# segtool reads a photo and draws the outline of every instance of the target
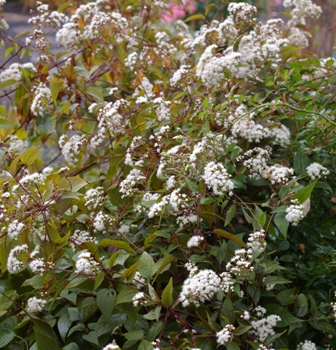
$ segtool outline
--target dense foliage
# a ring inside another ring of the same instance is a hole
[[[203,13],[165,26],[158,20],[167,13],[167,5],[162,1],[140,0],[123,1],[101,0],[74,8],[63,7],[51,13],[46,5],[39,4],[30,21],[36,26],[23,48],[10,38],[5,38],[6,56],[0,75],[1,100],[0,113],[1,162],[0,311],[0,349],[74,349],[260,349],[336,349],[336,310],[335,133],[335,62],[332,58],[318,59],[302,53],[309,41],[309,33],[304,30],[306,17],[318,17],[322,10],[309,0],[284,0],[289,19],[285,25],[280,18],[260,23],[255,18],[256,7],[245,3],[233,3],[194,33],[186,23],[205,20]],[[53,29],[62,52],[52,47],[45,36]],[[18,57],[28,58],[38,53],[38,63],[18,63]],[[205,8],[206,15],[214,6]]]

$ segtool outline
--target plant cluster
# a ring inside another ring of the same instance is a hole
[[[335,349],[336,283],[334,195],[335,184],[335,60],[311,58],[300,54],[310,39],[303,27],[306,17],[318,17],[322,10],[310,0],[284,0],[290,20],[273,19],[263,23],[255,19],[256,8],[246,2],[228,4],[228,16],[222,20],[213,19],[194,33],[185,22],[178,21],[169,26],[160,24],[159,18],[170,9],[164,1],[142,0],[123,1],[99,0],[80,5],[67,14],[67,4],[52,12],[39,2],[30,21],[35,27],[22,47],[9,37],[4,42],[7,59],[0,72],[1,106],[0,132],[2,160],[0,175],[0,266],[2,274],[0,281],[0,348],[21,350],[132,349],[146,350],[173,349],[257,349]],[[52,29],[62,50],[55,53],[45,34]],[[15,62],[19,56],[29,58],[33,52],[39,56],[36,64]]]

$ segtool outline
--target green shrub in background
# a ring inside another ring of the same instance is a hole
[[[67,4],[54,13],[40,3],[32,20],[36,28],[27,38],[25,48],[15,44],[6,48],[7,65],[0,73],[3,105],[0,109],[1,164],[0,313],[0,348],[9,349],[194,349],[336,349],[335,244],[335,60],[302,56],[301,51],[308,43],[309,34],[301,28],[307,16],[319,17],[321,9],[310,1],[284,1],[291,19],[285,26],[280,19],[261,23],[254,19],[256,8],[246,3],[231,3],[225,20],[206,23],[194,34],[182,20],[166,26],[159,21],[167,9],[162,1],[137,1],[121,2],[104,0],[79,6],[71,17],[64,14]],[[45,36],[50,27],[56,29],[56,38],[62,49],[55,54]],[[19,55],[29,55],[33,50],[40,55],[36,64],[15,62]]]

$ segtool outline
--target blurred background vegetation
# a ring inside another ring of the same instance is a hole
[[[322,7],[323,13],[318,20],[312,20],[307,23],[307,30],[311,33],[312,37],[310,41],[310,45],[306,52],[309,55],[314,55],[318,57],[336,57],[336,52],[335,48],[336,44],[336,0],[314,0],[314,3]],[[284,18],[286,18],[285,10],[282,5],[282,0],[247,0],[245,1],[256,6],[263,19],[268,19],[278,17],[281,12]],[[205,13],[208,5],[212,2],[221,7],[230,2],[241,2],[244,0],[184,0],[184,2],[195,2],[197,10],[194,13]],[[36,0],[7,0],[8,5],[13,4],[20,5],[23,12],[26,12],[36,7]],[[49,4],[50,8],[56,9],[66,1],[63,0],[41,0],[41,2]],[[90,2],[83,0],[70,0],[65,2],[71,3],[76,7],[83,3]],[[216,7],[215,5],[206,18],[210,19],[216,11]],[[181,2],[181,0],[177,0],[173,2]],[[113,6],[114,1],[110,0]]]

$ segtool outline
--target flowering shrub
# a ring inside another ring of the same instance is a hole
[[[8,349],[222,349],[314,349],[335,348],[335,222],[333,210],[335,179],[334,159],[335,113],[335,60],[301,57],[301,50],[308,44],[309,34],[301,26],[307,16],[319,16],[321,10],[309,0],[284,1],[291,17],[287,25],[277,18],[262,24],[255,19],[256,8],[246,3],[230,3],[227,18],[206,23],[194,34],[182,20],[163,28],[158,19],[168,8],[164,2],[147,0],[124,2],[100,0],[78,6],[67,16],[64,5],[56,13],[39,3],[30,21],[36,26],[23,47],[10,40],[5,41],[7,61],[0,74],[3,104],[0,108],[1,166],[1,208],[0,266],[1,270],[0,347]],[[38,54],[38,62],[21,64],[12,61],[33,51]],[[57,41],[62,50],[55,53],[45,34],[55,29]]]

